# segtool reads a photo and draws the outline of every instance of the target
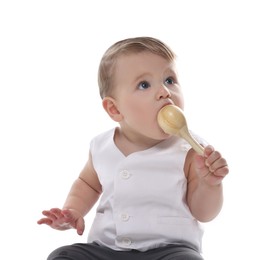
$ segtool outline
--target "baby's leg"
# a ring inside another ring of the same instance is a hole
[[[48,256],[47,260],[104,260],[115,259],[113,255],[112,256],[113,251],[105,247],[101,247],[94,243],[90,244],[86,243],[76,243],[78,244],[69,245],[61,247],[55,250]]]

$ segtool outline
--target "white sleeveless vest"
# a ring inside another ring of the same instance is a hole
[[[169,244],[178,244],[184,241],[195,246],[197,250],[201,251],[202,228],[198,222],[191,214],[185,200],[187,185],[187,181],[184,174],[184,163],[186,155],[190,147],[182,138],[172,137],[147,150],[133,153],[125,157],[116,146],[113,139],[115,130],[112,129],[95,137],[91,142],[90,148],[93,164],[102,186],[103,192],[97,210],[96,216],[92,225],[88,238],[89,243],[94,241],[115,250],[128,250],[135,249],[140,251],[144,251]]]

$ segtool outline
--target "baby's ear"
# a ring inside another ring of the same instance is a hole
[[[119,110],[118,111],[117,105],[115,99],[114,99],[110,97],[105,97],[102,102],[102,104],[105,110],[114,121],[119,122],[123,119],[123,117]]]

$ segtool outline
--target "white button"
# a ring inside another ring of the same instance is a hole
[[[131,245],[132,241],[128,238],[122,238],[122,244],[126,246],[127,246]]]
[[[125,179],[131,178],[130,177],[130,173],[126,170],[122,170],[124,171],[120,171],[122,172],[120,173],[122,178]]]
[[[127,213],[122,213],[120,216],[122,221],[128,221],[130,217]]]

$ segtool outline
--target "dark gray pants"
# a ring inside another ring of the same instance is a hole
[[[52,252],[49,256],[47,260],[204,260],[199,253],[191,247],[187,245],[169,245],[167,246],[149,250],[145,252],[141,252],[136,250],[126,251],[118,251],[112,250],[106,247],[100,246],[95,243],[91,244],[81,243],[61,247]]]

